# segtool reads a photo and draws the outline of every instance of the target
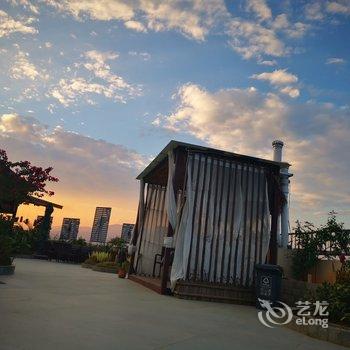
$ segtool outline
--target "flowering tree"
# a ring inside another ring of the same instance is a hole
[[[46,185],[47,182],[57,182],[59,179],[51,175],[53,167],[43,168],[32,165],[29,161],[10,162],[5,151],[0,149],[0,207],[13,206],[17,206],[21,203],[25,202],[29,194],[39,197],[46,195],[52,196],[54,192],[47,190]]]

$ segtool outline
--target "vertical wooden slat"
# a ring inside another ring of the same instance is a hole
[[[226,207],[224,229],[223,245],[222,250],[221,268],[220,279],[220,283],[223,283],[224,266],[225,260],[226,235],[227,227],[228,216],[229,206],[229,202],[231,193],[230,188],[231,190],[231,181],[232,173],[231,175],[232,169],[232,162],[229,162],[228,175],[228,183],[227,190],[226,203]],[[234,218],[231,218],[231,223],[233,219]],[[227,281],[226,279],[226,283],[228,283]]]
[[[189,257],[187,269],[187,278],[188,280],[189,276],[191,264],[192,253],[193,245],[194,227],[197,208],[198,187],[199,182],[199,178],[201,162],[202,155],[200,153],[199,156],[197,170],[197,174],[195,184],[195,192],[193,206],[192,224],[191,231],[191,239],[190,244]],[[193,164],[195,161],[195,155],[193,158]],[[194,173],[192,171],[192,179],[193,177]]]
[[[251,243],[252,239],[253,221],[254,201],[254,197],[255,181],[254,183],[255,177],[255,168],[256,167],[252,166],[252,176],[251,195],[251,201],[250,214],[249,233],[248,248],[248,252],[247,267],[245,285],[248,286],[249,284],[250,268],[251,248],[252,250]]]
[[[197,235],[196,248],[195,257],[194,274],[194,278],[196,281],[197,277],[198,263],[199,255],[199,251],[201,236],[202,219],[203,205],[204,194],[206,190],[205,188],[206,180],[207,166],[208,158],[209,157],[205,156],[204,169],[202,185],[202,188],[200,198],[199,218],[198,225]],[[203,242],[203,249],[204,247],[204,240]]]
[[[225,178],[225,176],[226,160],[223,160],[222,168],[221,187],[220,191],[219,208],[219,212],[217,230],[217,237],[215,251],[215,257],[214,278],[215,283],[216,281],[218,265],[219,244],[220,240],[221,222],[222,211],[223,193]]]
[[[210,277],[212,269],[213,252],[215,235],[215,230],[216,214],[217,208],[216,204],[217,202],[218,186],[219,180],[218,182],[219,177],[220,169],[219,159],[215,159],[216,161],[216,181],[215,185],[214,202],[213,224],[213,226],[212,239],[210,249],[209,268],[208,273],[209,279],[210,281]]]
[[[244,212],[244,218],[243,241],[242,250],[241,265],[240,284],[243,285],[244,281],[244,270],[246,244],[247,228],[247,219],[248,203],[249,183],[249,170],[250,166],[251,165],[247,164],[246,171],[246,177],[245,175],[246,181],[245,195]]]
[[[205,220],[204,232],[203,239],[203,246],[201,262],[201,279],[203,282],[203,275],[205,258],[206,242],[206,237],[208,226],[209,215],[210,205],[211,196],[212,178],[214,163],[214,158],[210,158],[211,162],[210,166],[209,179],[206,209]]]
[[[235,221],[234,220],[235,214],[236,196],[237,178],[238,166],[236,162],[235,161],[234,174],[234,181],[233,198],[232,213],[230,229],[229,255],[228,262],[228,267],[226,280],[230,282],[230,273],[231,267],[232,253],[233,235],[234,225]]]

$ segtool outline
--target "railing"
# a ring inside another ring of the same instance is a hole
[[[338,256],[339,254],[339,249],[336,247],[334,245],[331,241],[328,241],[324,243],[319,248],[319,252],[318,252],[320,256]],[[297,235],[293,232],[289,233],[289,240],[288,247],[291,249],[302,249],[301,243],[300,240]],[[317,234],[317,232],[310,232],[308,233],[304,233],[304,235],[308,235],[312,236],[309,238],[314,238]],[[350,245],[342,252],[344,253],[348,256],[350,256]],[[350,230],[343,230],[348,233],[349,233]]]

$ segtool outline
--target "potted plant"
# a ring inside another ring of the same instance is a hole
[[[121,263],[119,268],[118,273],[119,278],[125,278],[127,275],[129,268],[130,264],[127,260],[122,263]]]
[[[12,241],[11,237],[12,225],[12,220],[7,220],[1,216],[0,221],[0,275],[8,275],[13,274],[15,269],[15,265],[13,265],[12,248]]]

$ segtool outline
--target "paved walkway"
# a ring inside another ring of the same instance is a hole
[[[116,275],[96,272],[74,265],[34,260],[17,259],[15,276],[0,276],[0,280],[7,284],[0,284],[0,350],[70,350],[111,349],[115,350],[162,349],[210,349],[281,350],[294,349],[316,350],[346,349],[339,346],[316,340],[284,328],[268,329],[258,322],[255,308],[250,307],[204,302],[181,300],[171,297],[158,295],[131,281],[119,279]]]

